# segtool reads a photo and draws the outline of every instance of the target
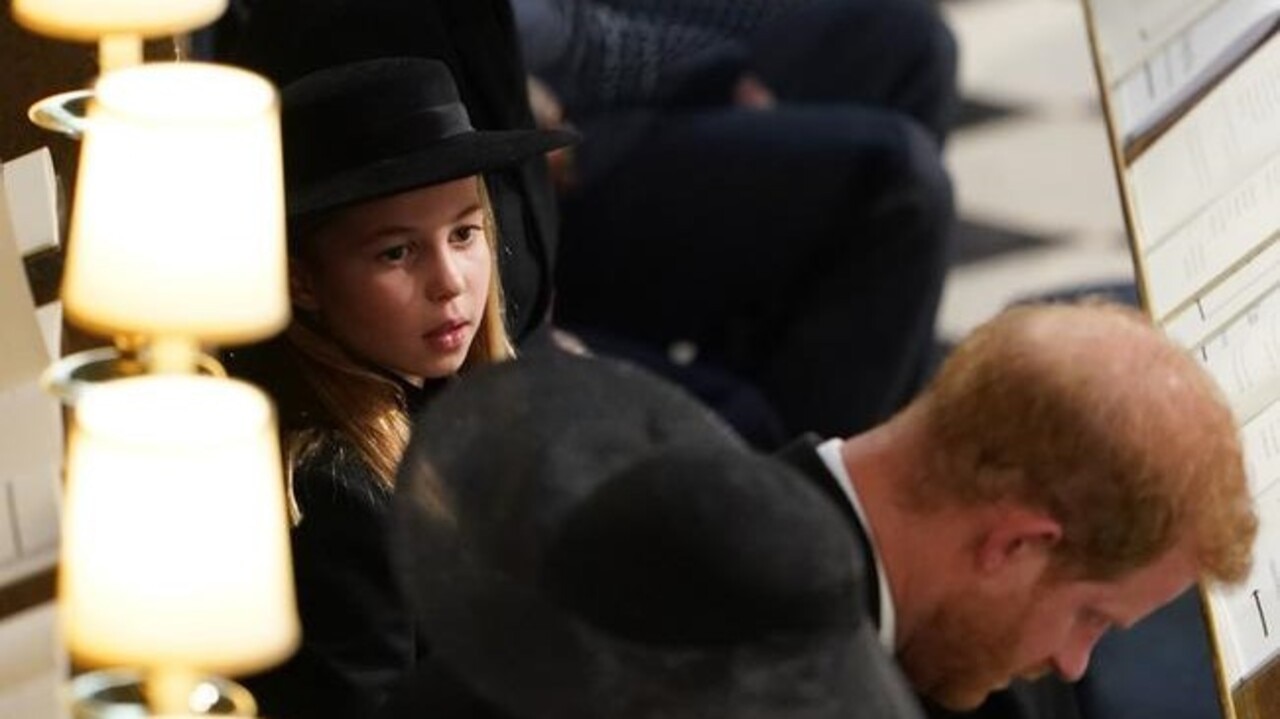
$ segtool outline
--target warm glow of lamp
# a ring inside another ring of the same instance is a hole
[[[212,23],[226,10],[228,0],[14,0],[12,6],[13,18],[21,25],[35,32],[60,39],[86,42],[103,41],[101,62],[104,70],[141,63],[141,38],[181,34]]]
[[[61,296],[69,320],[89,331],[109,336],[176,337],[205,343],[232,344],[261,339],[282,330],[288,319],[283,182],[277,96],[272,85],[259,75],[227,66],[199,63],[153,63],[108,73],[97,82],[84,137]]]
[[[212,23],[226,10],[228,0],[13,0],[12,9],[16,21],[35,32],[67,40],[93,41],[103,34],[136,34],[145,38],[177,34]]]
[[[288,657],[300,637],[292,582],[284,488],[272,406],[260,389],[236,380],[187,375],[151,375],[103,383],[86,392],[76,405],[69,445],[59,584],[59,609],[64,633],[73,657],[88,665],[125,665],[144,669],[148,677],[190,677],[195,671],[235,674],[262,670]]]

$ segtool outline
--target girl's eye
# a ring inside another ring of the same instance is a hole
[[[378,253],[377,257],[382,260],[393,262],[398,262],[406,258],[409,253],[409,247],[406,243],[387,248]]]
[[[452,242],[456,245],[467,245],[471,243],[481,236],[483,231],[482,227],[475,225],[465,225],[455,229],[453,233]]]

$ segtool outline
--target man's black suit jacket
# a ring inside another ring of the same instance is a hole
[[[1049,676],[1033,682],[1016,680],[1008,689],[991,694],[981,707],[971,712],[954,712],[940,708],[925,698],[920,699],[931,719],[1082,719],[1073,687],[1055,676]],[[836,503],[850,522],[865,554],[865,564],[871,577],[880,582],[865,531],[837,478],[828,469],[816,451],[822,440],[813,435],[806,435],[785,446],[776,456],[799,470]],[[879,621],[877,583],[868,581],[868,585],[873,596],[869,605],[872,609],[872,619]]]

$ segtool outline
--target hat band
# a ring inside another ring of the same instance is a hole
[[[398,157],[429,151],[434,145],[446,139],[474,131],[464,106],[457,102],[443,105],[425,107],[387,119],[370,118],[367,122],[353,125],[349,122],[329,121],[323,116],[300,122],[284,134],[289,140],[285,148],[285,170],[289,186],[296,188]]]

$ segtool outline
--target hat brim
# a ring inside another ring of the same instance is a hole
[[[713,416],[681,392],[635,368],[567,357],[548,361],[540,358],[482,368],[440,395],[420,418],[399,473],[394,507],[399,569],[416,617],[437,658],[476,694],[508,715],[522,719],[626,719],[661,715],[669,719],[838,718],[865,716],[905,719],[920,718],[919,708],[870,625],[851,599],[848,623],[829,632],[737,645],[682,647],[649,645],[604,632],[546,595],[537,580],[546,559],[539,544],[560,530],[567,514],[617,472],[651,449],[685,446],[736,448],[741,443]],[[797,491],[812,491],[821,506],[837,512],[797,477]],[[550,450],[558,443],[574,447],[573,453]],[[526,371],[535,360],[551,371]],[[555,477],[553,487],[528,476]]]
[[[416,607],[436,660],[448,666],[476,696],[518,719],[623,719],[658,716],[670,719],[774,719],[845,719],[852,716],[915,719],[921,716],[919,707],[868,621],[862,621],[851,630],[819,637],[781,638],[771,644],[734,647],[658,648],[605,635],[508,577],[487,571],[475,548],[457,545],[458,535],[420,515],[407,519],[423,590]],[[424,711],[430,707],[430,697],[422,697]]]
[[[289,188],[286,201],[289,218],[294,221],[352,204],[375,199],[420,187],[441,183],[483,173],[511,168],[528,159],[574,144],[579,138],[576,133],[566,130],[511,130],[507,131],[475,131],[442,140],[424,151],[394,157],[353,169],[312,184]]]

